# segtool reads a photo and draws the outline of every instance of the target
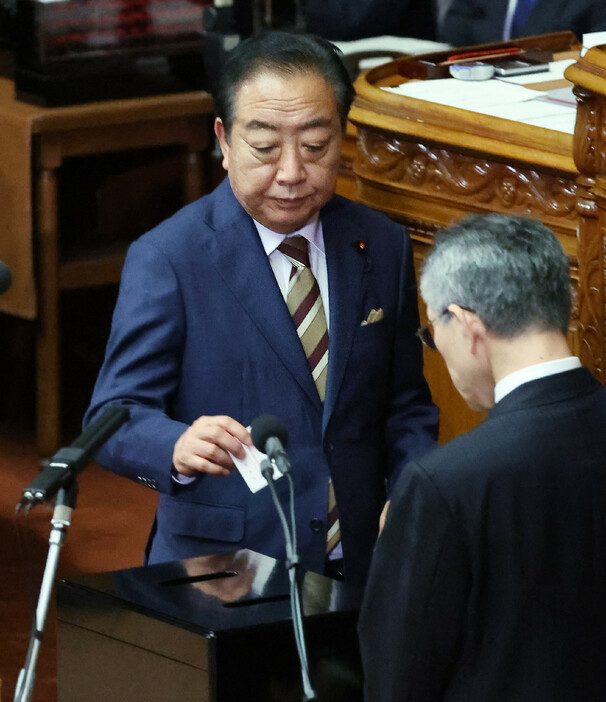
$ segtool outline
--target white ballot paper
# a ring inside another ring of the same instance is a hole
[[[231,458],[250,490],[254,493],[267,486],[267,481],[261,473],[261,463],[268,457],[254,446],[243,445],[247,456],[242,460],[230,453]],[[279,479],[284,474],[273,464],[273,476],[274,480]],[[251,427],[248,427],[249,432]]]

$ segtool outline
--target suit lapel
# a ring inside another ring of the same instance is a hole
[[[357,243],[361,236],[355,225],[349,224],[347,230],[344,229],[343,218],[330,204],[322,218],[323,233],[327,260],[330,314],[329,367],[323,419],[323,430],[326,426],[334,409],[340,388],[344,379],[345,370],[351,351],[355,331],[360,322],[361,299],[363,290],[362,277],[372,268],[372,259],[366,251],[361,251]]]
[[[226,285],[232,292],[262,335],[317,408],[321,411],[321,403],[309,367],[308,362],[272,269],[253,222],[235,198],[226,180],[216,192],[218,196],[213,221],[208,223],[215,231],[215,236],[208,238],[206,244],[208,254],[215,264]]]

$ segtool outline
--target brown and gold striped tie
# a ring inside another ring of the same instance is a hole
[[[278,249],[288,257],[292,264],[287,297],[286,301],[307,358],[321,401],[325,400],[326,384],[328,369],[328,332],[325,314],[318,284],[311,270],[308,249],[308,242],[304,237],[296,236],[285,239]],[[329,479],[329,506],[327,540],[327,553],[331,552],[340,540],[340,530],[337,507],[332,483]]]
[[[328,332],[325,314],[318,284],[311,270],[308,251],[308,242],[304,237],[296,236],[284,240],[278,249],[288,257],[293,266],[290,276],[288,292],[286,301],[311,369],[314,380],[321,400],[324,401],[328,368]]]

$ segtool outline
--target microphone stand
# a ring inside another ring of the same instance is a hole
[[[49,540],[50,545],[44,572],[27,655],[24,668],[20,672],[15,691],[14,702],[29,702],[32,696],[35,679],[35,672],[51,595],[57,570],[60,551],[66,538],[67,530],[71,523],[71,515],[76,503],[78,490],[76,478],[88,463],[94,453],[129,417],[129,412],[124,407],[108,406],[100,417],[87,427],[71,446],[62,448],[51,458],[47,467],[27,486],[23,489],[23,497],[16,507],[18,512],[24,505],[28,510],[40,503],[47,502],[56,495],[55,506],[51,520],[52,528]]]
[[[25,663],[19,674],[14,697],[14,702],[29,702],[33,692],[38,658],[44,631],[45,623],[58,565],[60,551],[66,538],[68,528],[71,523],[71,515],[76,503],[78,489],[75,477],[58,490],[55,507],[51,520],[52,528],[49,540],[50,545],[44,572],[27,655]]]
[[[288,571],[290,583],[290,600],[296,646],[300,663],[304,700],[315,700],[316,696],[310,681],[306,646],[300,600],[300,594],[296,577],[296,568],[299,562],[296,544],[296,529],[294,507],[294,489],[290,473],[284,473],[289,485],[291,526],[289,527],[275,487],[273,477],[273,467],[269,459],[265,458],[261,465],[261,472],[267,481],[284,533],[286,545],[286,566]]]

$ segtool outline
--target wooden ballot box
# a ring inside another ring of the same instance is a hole
[[[291,617],[289,576],[283,563],[247,550],[82,577],[61,582],[57,587],[58,621],[58,702],[106,702],[113,699],[123,702],[233,702],[285,702],[302,699],[302,684]],[[356,631],[357,612],[362,592],[313,572],[302,572],[299,577],[311,682],[318,700],[355,702],[362,699],[362,678]]]

